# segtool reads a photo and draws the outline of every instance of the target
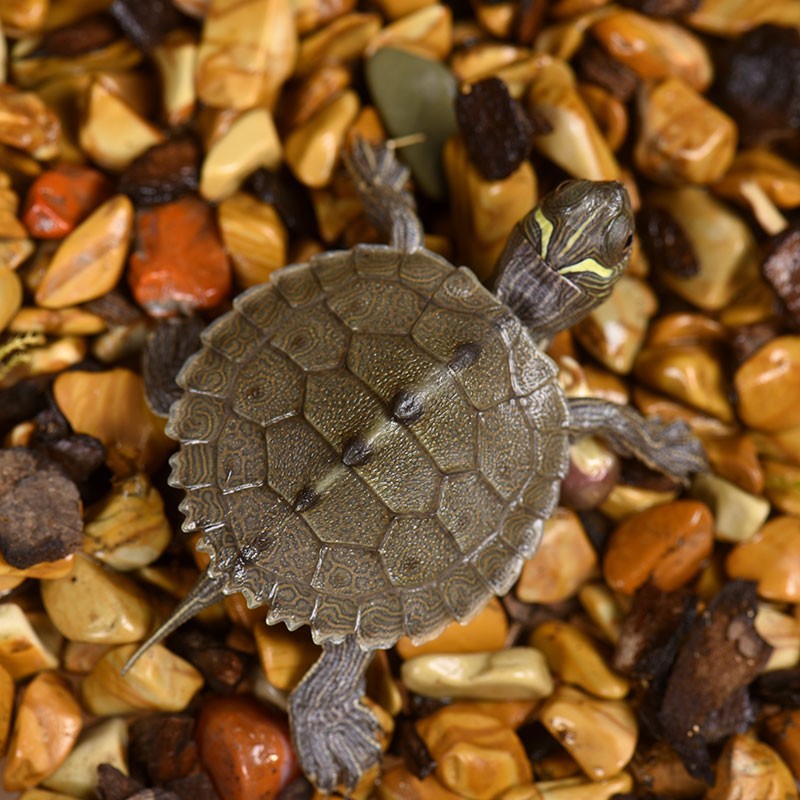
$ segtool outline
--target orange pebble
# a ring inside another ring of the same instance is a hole
[[[138,212],[136,223],[137,251],[132,254],[129,264],[129,281],[135,300],[153,316],[163,316],[178,312],[212,308],[218,305],[228,296],[231,286],[231,268],[214,221],[214,216],[209,206],[195,197],[188,196],[176,201]]]
[[[196,735],[202,760],[211,777],[220,796],[228,800],[249,800],[253,798],[274,799],[284,787],[299,775],[299,768],[290,741],[287,725],[252,697],[236,695],[227,697],[217,696],[205,703],[199,715]]]
[[[112,193],[112,186],[105,176],[94,169],[79,165],[63,164],[42,173],[33,183],[28,192],[22,220],[32,236],[44,239],[60,239],[68,234],[95,209],[101,205]]]

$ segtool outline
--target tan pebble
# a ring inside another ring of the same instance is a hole
[[[516,596],[521,600],[532,603],[557,603],[569,597],[596,572],[597,555],[589,540],[577,515],[569,510],[560,507],[545,524],[542,542],[537,552],[524,566],[516,587]]]
[[[357,197],[348,195],[340,196],[334,184],[333,190],[325,189],[311,190],[312,202],[322,240],[328,244],[332,244],[344,233],[349,230],[364,212],[363,204]],[[290,257],[288,263],[302,263],[301,259]]]
[[[52,792],[40,789],[28,789],[20,795],[19,800],[75,800],[75,795],[69,795],[58,792]]]
[[[20,149],[37,159],[48,160],[56,158],[60,151],[61,126],[58,118],[42,101],[37,95],[31,92],[20,92],[8,85],[0,85],[0,142]]]
[[[427,6],[407,15],[383,28],[370,42],[364,54],[368,57],[382,47],[400,47],[411,46],[415,52],[441,60],[448,56],[452,48],[453,39],[452,28],[452,12],[448,6],[439,3]]]
[[[24,569],[20,569],[13,567],[6,562],[4,558],[0,555],[0,575],[5,576],[42,579],[50,579],[62,577],[71,573],[75,557],[73,553],[61,559],[50,562],[40,562]]]
[[[292,691],[308,670],[320,656],[321,650],[307,635],[300,631],[290,632],[282,625],[267,625],[262,622],[253,627],[258,656],[263,671],[270,684],[279,690]]]
[[[470,160],[462,137],[454,137],[446,142],[444,149],[444,167],[449,190],[454,237],[462,257],[481,279],[488,280],[514,226],[535,204],[537,196],[537,180],[530,163],[524,162],[506,178],[494,181],[487,181]]]
[[[123,476],[137,472],[136,467],[151,470],[162,464],[174,447],[174,443],[163,433],[164,421],[154,415],[147,405],[141,376],[122,367],[102,372],[73,371],[59,375],[53,387],[56,402],[75,432],[89,434],[99,439],[108,448],[107,459],[112,469]]]
[[[0,333],[7,328],[21,307],[23,294],[23,289],[22,284],[17,273],[5,266],[0,266]]]
[[[217,218],[223,241],[233,264],[233,269],[237,284],[242,288],[247,288],[267,281],[272,272],[287,264],[288,232],[274,206],[260,201],[251,195],[240,192],[226,198],[217,208]]]
[[[633,514],[641,512],[658,505],[663,504],[675,499],[678,495],[677,490],[661,490],[649,489],[645,487],[617,484],[611,491],[608,496],[599,507],[603,514],[616,522],[620,522]]]
[[[90,86],[84,118],[79,130],[79,144],[95,163],[108,170],[118,172],[126,168],[132,160],[149,148],[163,141],[164,136],[120,96],[115,93],[102,79],[95,79]]]
[[[495,719],[503,725],[515,729],[521,727],[525,722],[529,721],[540,704],[540,700],[516,700],[512,701],[496,700],[458,700],[447,706],[454,712],[475,712],[489,716]]]
[[[315,114],[305,124],[291,132],[285,141],[285,158],[294,173],[301,182],[313,188],[323,187],[330,181],[347,130],[355,119],[359,109],[358,95],[353,90],[347,90]]]
[[[717,311],[728,305],[738,293],[756,277],[759,271],[755,240],[748,226],[733,212],[702,187],[686,187],[678,189],[652,191],[646,197],[650,203],[668,211],[681,227],[691,243],[698,261],[698,273],[686,279],[665,271],[661,278],[671,289],[696,307],[709,311]]]
[[[376,0],[375,4],[389,20],[394,20],[406,16],[420,9],[434,4],[437,0]]]
[[[574,688],[561,686],[545,703],[540,712],[540,720],[576,761],[591,780],[601,780],[616,775],[626,767],[635,750],[638,734],[637,720],[626,702],[615,700],[602,700],[593,698]]]
[[[765,737],[769,743],[778,753],[792,772],[796,779],[800,772],[800,709],[793,709],[779,712],[765,718]]]
[[[669,795],[679,798],[701,797],[708,787],[703,781],[690,776],[675,750],[665,742],[659,742],[652,745],[639,748],[631,764],[631,771],[638,786],[646,786],[656,795]]]
[[[751,538],[765,521],[770,512],[769,502],[763,498],[743,491],[730,482],[711,473],[703,473],[695,476],[690,491],[690,495],[711,507],[715,522],[715,539],[731,542],[742,542]]]
[[[130,200],[124,195],[116,195],[101,206],[63,240],[59,246],[36,292],[36,302],[43,307],[56,309],[62,308],[91,300],[104,295],[116,285],[124,268],[133,222],[133,207]]]
[[[487,715],[465,710],[454,712],[446,707],[417,722],[417,729],[437,763],[435,775],[442,785],[459,796],[476,800],[489,800],[509,788],[531,780],[531,767],[521,743],[514,732]]]
[[[787,766],[774,750],[765,744],[749,736],[742,734],[735,734],[727,740],[716,766],[716,780],[714,786],[705,794],[705,800],[797,800],[798,793],[794,779]]]
[[[713,187],[714,192],[753,208],[753,201],[746,187],[756,185],[771,202],[781,208],[794,208],[800,205],[800,166],[762,147],[738,152],[728,171]]]
[[[786,515],[771,519],[750,539],[736,546],[729,554],[726,561],[726,571],[731,578],[756,581],[759,595],[767,599],[786,602],[800,602],[800,518]]]
[[[535,784],[530,784],[517,786],[508,790],[498,797],[497,800],[542,800],[542,796]]]
[[[158,70],[162,86],[161,99],[164,117],[169,125],[176,127],[186,123],[190,120],[196,106],[195,64],[197,60],[198,46],[193,36],[180,28],[170,33],[157,45],[149,51]]]
[[[373,699],[390,717],[394,717],[402,711],[405,696],[389,662],[387,651],[378,650],[367,671],[366,678],[366,694]]]
[[[293,5],[289,0],[214,0],[206,17],[197,57],[196,82],[198,96],[206,104],[213,107],[243,109],[259,106],[272,109],[285,80],[292,74],[297,60],[298,44]]]
[[[769,459],[763,459],[763,464],[765,479],[764,491],[767,498],[776,508],[785,513],[800,516],[800,467],[780,461]]]
[[[106,497],[86,509],[83,551],[114,569],[123,572],[143,567],[153,562],[163,553],[170,541],[172,532],[164,511],[164,505],[160,494],[150,483],[146,476],[140,474],[117,483]]]
[[[696,10],[686,16],[686,23],[701,31],[726,37],[736,37],[757,26],[770,23],[781,26],[790,27],[800,27],[800,6],[793,0],[703,0]]]
[[[630,688],[628,681],[611,670],[590,638],[579,629],[569,623],[557,620],[551,620],[538,626],[530,636],[530,644],[544,654],[550,668],[556,676],[567,683],[573,684],[600,698],[611,699],[620,699],[626,696]]]
[[[276,169],[280,163],[282,154],[280,141],[270,112],[265,109],[252,109],[239,116],[231,125],[211,146],[203,162],[200,180],[200,194],[208,200],[215,202],[227,197],[237,190],[245,177],[256,169],[262,166],[272,170]]]
[[[647,385],[683,403],[690,405],[727,423],[734,421],[734,411],[728,399],[729,389],[724,369],[720,364],[718,354],[711,348],[695,345],[660,345],[645,347],[637,356],[633,374]]]
[[[713,75],[711,61],[703,42],[684,27],[665,19],[656,19],[634,11],[623,10],[606,15],[591,27],[592,34],[615,61],[629,68],[645,81],[657,81],[673,76],[681,79],[692,88],[700,92],[708,88]]]
[[[503,648],[508,631],[508,621],[501,602],[496,598],[492,598],[483,610],[465,625],[455,622],[448,625],[439,636],[422,644],[414,645],[408,637],[402,637],[397,644],[397,652],[403,660],[417,656],[436,653],[465,653],[496,650]]]
[[[292,0],[298,31],[302,36],[331,22],[336,18],[352,11],[356,4],[356,0]]]
[[[20,239],[0,240],[0,263],[12,270],[17,268],[31,256],[34,252],[34,245],[32,240],[26,238]]]
[[[59,662],[57,656],[34,627],[20,606],[14,603],[2,603],[0,607],[0,665],[16,680],[29,676],[43,670],[56,668]]]
[[[612,180],[620,178],[620,168],[597,124],[579,93],[573,72],[565,62],[555,60],[541,68],[531,83],[527,95],[526,102],[529,113],[542,114],[549,121],[553,129],[550,133],[534,136],[535,147],[543,154],[575,178],[594,180]]]
[[[634,150],[634,160],[637,167],[644,175],[656,181],[667,184],[695,183],[702,184],[712,183],[722,177],[732,163],[737,143],[737,130],[734,121],[684,82],[676,78],[670,78],[652,87],[646,87],[640,96],[639,108],[640,130]]]
[[[92,670],[105,653],[111,649],[112,645],[80,642],[67,641],[64,646],[62,654],[62,667],[69,672],[84,674]]]
[[[683,420],[695,434],[705,441],[712,438],[728,438],[733,437],[740,433],[740,428],[735,422],[727,423],[693,408],[687,406],[649,389],[642,384],[638,384],[633,387],[632,394],[633,405],[646,417],[658,417],[665,421]]]
[[[756,431],[749,431],[760,455],[766,457],[785,461],[800,467],[800,426],[768,434]]]
[[[192,665],[172,653],[161,645],[155,645],[144,653],[123,677],[121,670],[136,648],[134,644],[113,648],[103,656],[84,680],[82,686],[82,697],[85,707],[93,714],[104,716],[128,713],[141,710],[182,711],[204,684],[203,677]]]
[[[288,132],[303,124],[328,102],[350,86],[352,79],[351,69],[343,65],[322,63],[317,69],[290,85],[282,94],[276,112],[276,121],[281,131]]]
[[[613,644],[617,643],[620,637],[622,624],[625,614],[616,596],[602,582],[584,585],[578,592],[578,598],[588,616],[607,640]]]
[[[11,721],[15,703],[15,688],[13,678],[11,675],[4,667],[0,666],[0,753],[6,753],[6,748],[11,725]]]
[[[800,388],[800,336],[780,336],[772,340],[758,350],[739,367],[734,376],[734,384],[738,398],[738,413],[744,423],[751,427],[766,431],[782,430],[800,425],[800,405],[796,401]]]
[[[79,308],[47,309],[35,307],[21,307],[9,324],[8,330],[12,332],[39,332],[54,336],[90,336],[103,332],[106,328],[106,322],[97,315]]]
[[[146,596],[138,586],[129,578],[107,570],[90,558],[80,555],[75,560],[72,572],[67,577],[41,582],[42,601],[53,623],[62,635],[74,641],[117,644],[139,641],[148,632],[152,619],[152,612]]]
[[[625,105],[609,91],[595,84],[589,83],[581,83],[577,86],[581,96],[595,119],[612,151],[616,152],[622,145],[626,139],[629,127],[628,111]]]
[[[109,764],[127,775],[128,727],[126,721],[119,719],[112,719],[101,722],[86,730],[66,760],[57,771],[43,782],[44,787],[79,798],[94,798],[98,777],[98,767],[102,764]]]
[[[7,0],[0,8],[0,23],[7,29],[7,33],[15,32],[18,37],[27,32],[35,32],[42,27],[48,12],[49,0]]]
[[[795,668],[800,662],[800,621],[770,604],[762,602],[758,604],[758,609],[754,623],[757,632],[773,649],[763,671]]]
[[[643,281],[623,274],[607,300],[594,310],[574,328],[575,337],[603,364],[617,374],[628,374],[632,368],[636,357],[642,345],[649,321],[657,309],[658,303],[653,290]]]
[[[17,711],[2,774],[3,785],[6,790],[17,791],[32,787],[54,773],[65,760],[75,744],[82,727],[82,713],[79,705],[72,695],[64,679],[52,672],[42,672],[23,690]]]
[[[553,691],[553,683],[543,655],[533,648],[516,647],[493,653],[453,654],[441,655],[423,655],[407,660],[402,667],[403,682],[412,691],[427,697],[442,697],[505,700],[536,699],[547,696]]]
[[[471,82],[496,74],[505,67],[519,63],[529,56],[529,51],[524,48],[497,42],[479,42],[471,46],[456,49],[450,60],[450,65],[456,77],[465,82]],[[550,58],[545,58],[542,63],[550,63]]]
[[[463,800],[462,796],[448,790],[432,775],[422,780],[416,777],[405,767],[401,765],[388,768],[381,777],[381,781],[376,788],[376,797],[380,800]]]
[[[313,71],[323,64],[351,64],[360,58],[369,44],[379,32],[382,22],[379,14],[365,13],[350,13],[337,18],[321,30],[306,37],[301,42],[298,55],[295,76],[302,77]]]
[[[764,488],[765,478],[765,471],[759,461],[758,455],[754,442],[749,436],[741,434],[736,436],[720,438],[716,437],[710,438],[706,437],[703,441],[704,447],[713,471],[721,477],[735,484],[742,490],[751,494],[760,494]]]
[[[536,783],[542,800],[610,800],[618,794],[623,795],[633,789],[633,780],[627,772],[623,772],[611,778],[599,781],[588,782],[581,778],[570,778]]]

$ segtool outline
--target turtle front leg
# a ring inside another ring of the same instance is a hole
[[[339,786],[352,791],[363,774],[379,761],[381,753],[379,741],[380,726],[376,717],[362,701],[365,688],[365,672],[373,653],[362,651],[353,636],[349,636],[340,644],[324,644],[321,656],[289,697],[289,719],[296,752],[304,773],[321,791],[330,793]]]
[[[685,484],[693,473],[708,470],[708,462],[702,445],[682,420],[665,423],[658,419],[647,419],[632,408],[593,398],[570,398],[568,402],[569,416],[569,432],[572,437],[595,434],[605,439],[619,455],[636,457],[648,466]]]

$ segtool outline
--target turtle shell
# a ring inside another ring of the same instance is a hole
[[[538,545],[544,520],[551,515],[567,465],[567,409],[552,360],[538,351],[522,323],[469,272],[424,249],[410,254],[382,245],[360,245],[350,251],[323,254],[275,273],[271,282],[248,290],[235,300],[234,309],[204,331],[202,349],[187,361],[177,380],[186,392],[172,407],[167,432],[182,443],[172,460],[171,484],[186,490],[184,531],[202,532],[196,548],[210,554],[209,574],[221,582],[225,594],[241,591],[250,605],[269,604],[268,623],[310,624],[314,640],[320,643],[355,634],[364,649],[389,647],[404,633],[419,642],[433,636],[452,620],[467,621],[495,594],[507,592]]]

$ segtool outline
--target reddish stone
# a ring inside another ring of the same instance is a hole
[[[251,696],[234,695],[229,697],[217,696],[207,701],[200,712],[196,732],[202,760],[213,781],[218,792],[226,800],[269,800],[276,797],[280,791],[300,774],[296,758],[292,749],[287,725]]]
[[[27,195],[23,217],[24,223],[32,236],[45,239],[60,239],[67,235],[94,210],[112,195],[113,187],[103,174],[94,169],[79,165],[64,164],[42,173],[32,184]]]
[[[213,213],[206,203],[193,196],[188,196],[176,201],[137,212],[135,233],[138,246],[129,261],[129,281],[135,300],[153,316],[164,316],[179,312],[208,309],[217,306],[228,296],[231,286],[231,268],[217,229]]]

